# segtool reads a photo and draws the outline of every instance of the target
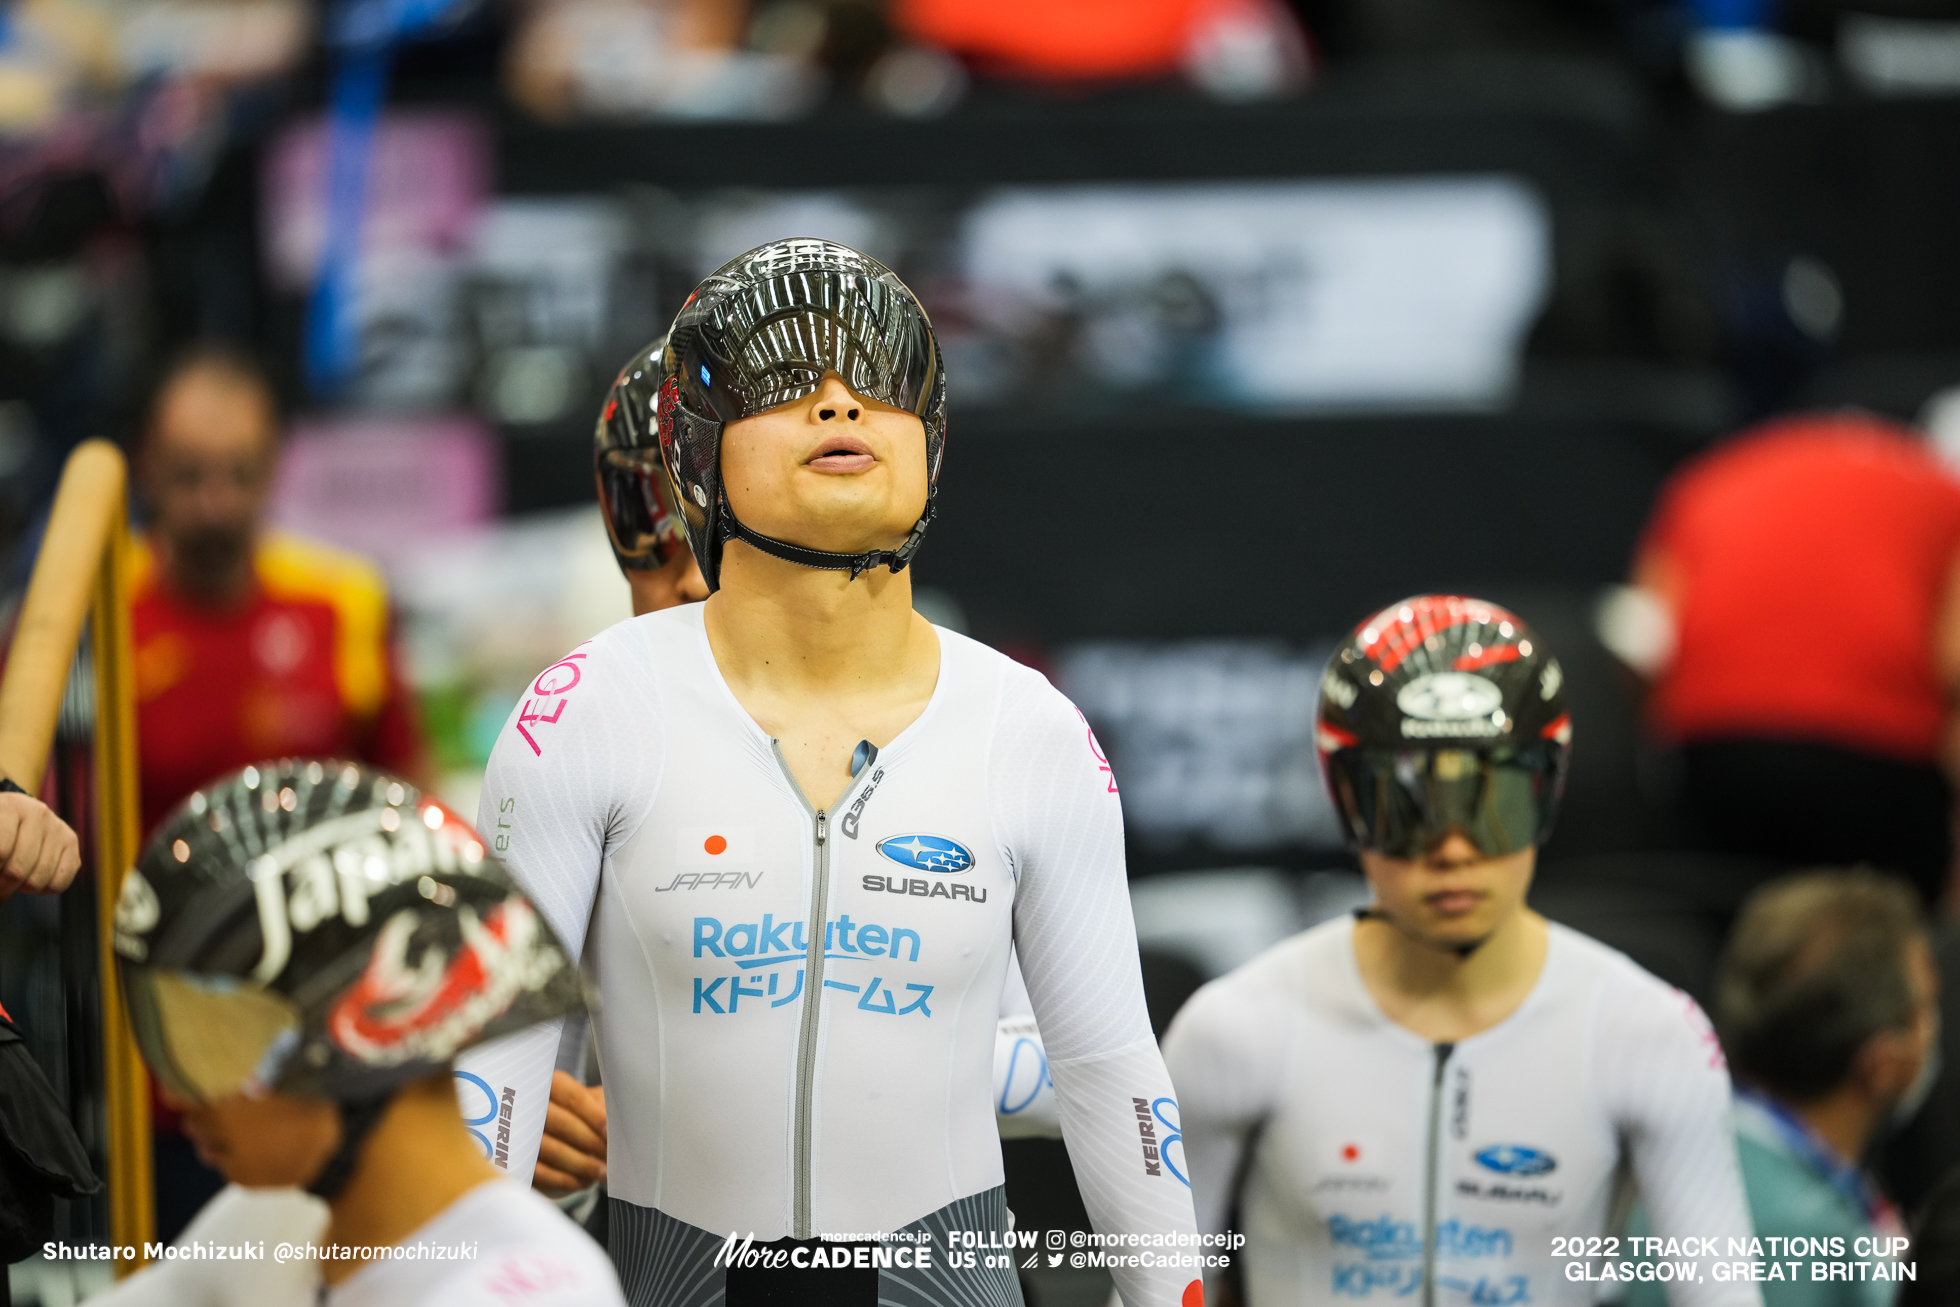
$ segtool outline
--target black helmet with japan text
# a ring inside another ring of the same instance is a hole
[[[681,308],[657,356],[651,348],[627,367],[635,389],[653,382],[658,440],[686,536],[710,590],[718,588],[722,546],[731,536],[782,559],[810,567],[849,571],[854,578],[874,566],[900,572],[913,558],[933,517],[945,438],[945,379],[942,357],[930,320],[909,288],[884,264],[844,245],[813,238],[794,238],[768,243],[737,257],[704,279]],[[724,426],[811,394],[833,370],[853,392],[914,414],[922,421],[926,441],[928,492],[925,509],[899,548],[852,554],[821,550],[761,535],[737,519],[723,491],[720,462]]]
[[[479,1042],[564,1014],[581,1000],[576,973],[551,929],[463,819],[399,778],[353,763],[320,759],[270,762],[244,769],[193,794],[165,819],[125,879],[114,917],[114,949],[138,1045],[159,1081],[181,1097],[202,1101],[271,1091],[348,1103],[382,1099],[408,1082],[441,1070],[461,1051]]]
[[[1571,721],[1564,704],[1560,665],[1522,620],[1497,605],[1465,596],[1429,595],[1402,600],[1359,624],[1331,659],[1322,681],[1316,735],[1317,750],[1328,788],[1352,845],[1398,858],[1420,857],[1457,831],[1487,857],[1498,857],[1543,843],[1552,829],[1570,755]]]

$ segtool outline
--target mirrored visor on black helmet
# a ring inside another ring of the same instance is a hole
[[[616,448],[598,451],[595,464],[598,495],[610,540],[623,567],[656,569],[689,549],[672,497],[671,485],[657,448],[624,449]]]
[[[724,423],[750,417],[813,393],[827,373],[835,371],[854,393],[922,416],[934,394],[938,364],[929,322],[910,294],[882,279],[846,271],[808,270],[771,277],[717,307],[716,320],[677,330],[669,346],[679,353],[677,370],[687,405]]]
[[[166,1088],[183,1098],[206,1103],[239,1094],[263,1094],[275,1084],[286,1061],[299,1046],[302,1021],[298,1008],[287,997],[246,980],[126,966],[123,972],[134,1036],[146,1063]]]
[[[1496,858],[1533,846],[1547,833],[1558,792],[1560,745],[1545,741],[1521,748],[1463,749],[1392,749],[1352,747],[1329,754],[1327,760],[1335,796],[1348,830],[1360,847],[1398,859],[1421,858],[1454,832],[1461,833],[1485,857]]]

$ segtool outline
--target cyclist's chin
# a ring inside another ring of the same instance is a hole
[[[1500,904],[1493,895],[1481,894],[1471,898],[1455,895],[1448,896],[1439,901],[1424,901],[1414,914],[1418,935],[1441,948],[1456,948],[1479,943],[1490,935],[1497,926],[1502,914]]]

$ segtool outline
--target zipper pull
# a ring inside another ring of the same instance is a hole
[[[816,815],[816,842],[821,845],[827,840],[827,812],[820,810]]]

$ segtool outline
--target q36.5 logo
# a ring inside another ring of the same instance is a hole
[[[913,870],[951,874],[965,872],[974,865],[973,855],[961,844],[946,838],[932,835],[916,834],[891,837],[877,842],[877,851],[887,858]]]
[[[495,1148],[492,1138],[500,1113],[501,1103],[499,1094],[482,1078],[469,1072],[455,1071],[453,1075],[465,1126],[482,1148],[486,1159],[494,1158]],[[491,1133],[485,1133],[484,1127],[491,1127]]]

